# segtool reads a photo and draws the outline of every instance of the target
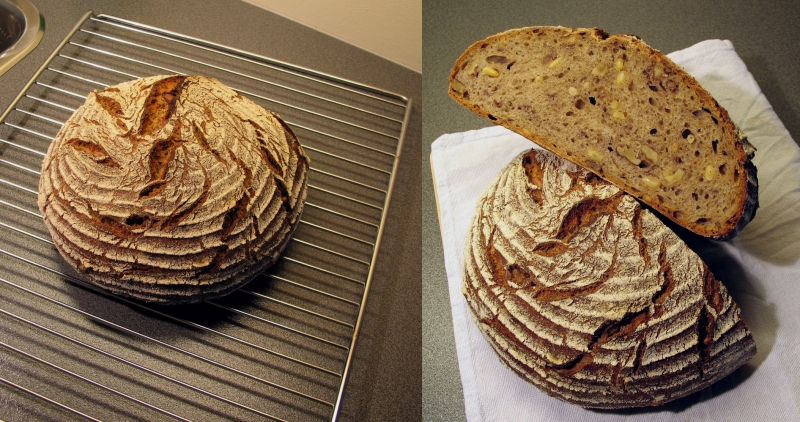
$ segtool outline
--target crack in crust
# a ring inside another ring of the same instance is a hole
[[[152,134],[165,126],[174,112],[186,79],[184,76],[174,76],[172,77],[164,78],[153,84],[150,93],[145,101],[138,134],[143,136]]]

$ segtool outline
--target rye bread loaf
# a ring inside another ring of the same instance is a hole
[[[277,115],[266,110],[212,78],[197,76],[153,76],[116,85],[89,94],[84,104],[67,120],[51,144],[43,163],[39,189],[38,205],[55,244],[65,260],[88,280],[112,292],[149,301],[165,303],[194,302],[223,295],[241,286],[275,262],[297,225],[304,205],[308,160],[294,133]]]
[[[504,364],[549,395],[588,408],[621,408],[659,405],[705,388],[744,364],[756,353],[755,344],[732,298],[695,253],[653,214],[632,197],[599,177],[549,152],[532,150],[519,155],[499,174],[480,199],[466,240],[463,294],[481,330]]]
[[[609,35],[598,29],[571,29],[560,27],[530,27],[503,32],[473,44],[457,60],[450,77],[449,95],[470,110],[518,133],[566,159],[592,171],[643,201],[673,221],[700,235],[720,240],[732,238],[753,218],[758,205],[756,169],[750,160],[754,150],[736,129],[728,114],[697,81],[664,55],[648,46],[635,36]]]

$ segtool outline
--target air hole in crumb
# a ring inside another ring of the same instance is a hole
[[[583,109],[585,105],[584,101],[581,99],[580,99],[576,101],[575,106],[578,109]]]
[[[487,116],[489,119],[494,121],[498,119],[497,118],[490,114],[487,115]]]
[[[723,175],[727,174],[726,173],[727,167],[726,169],[726,164],[722,164],[718,169],[720,174]]]
[[[712,115],[711,117],[714,123],[714,124],[718,124],[718,120]]]
[[[698,194],[696,193],[692,193],[691,195],[694,200],[697,201],[699,198]]]
[[[715,154],[716,153],[717,153],[718,142],[720,142],[717,140],[713,140],[712,143],[712,148]]]
[[[655,105],[655,102],[653,98],[651,97],[647,99],[649,100],[648,101],[650,105]]]
[[[699,150],[696,150],[694,153],[695,156],[698,157],[700,156],[700,154]]]
[[[611,152],[613,152],[613,148],[612,147],[608,147],[608,151]]]
[[[574,115],[574,112],[573,111],[569,111],[566,113],[567,114],[565,115],[570,117]]]
[[[704,223],[708,222],[708,219],[706,218],[699,218],[695,221],[700,224],[704,224]]]
[[[707,192],[704,196],[704,199],[708,199],[709,198],[709,194]]]
[[[672,214],[675,219],[680,219],[682,217],[682,213],[679,211],[674,211]]]
[[[691,131],[689,129],[685,129],[682,133],[682,137],[686,140],[691,133]]]
[[[703,112],[702,110],[697,110],[693,112],[693,114],[694,116],[700,118],[702,116]]]
[[[594,97],[589,97],[589,100],[592,105],[596,105],[596,101]]]
[[[740,174],[739,170],[737,169],[735,170],[734,171],[734,181],[738,181]]]
[[[658,131],[657,130],[656,128],[652,128],[650,131],[651,136],[652,135],[656,135]]]
[[[657,92],[658,90],[659,89],[655,86],[651,85],[647,86],[653,91]]]
[[[672,111],[668,108],[666,108],[664,109],[666,113],[670,113]]]

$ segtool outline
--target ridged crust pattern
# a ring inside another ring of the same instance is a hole
[[[462,105],[497,124],[507,127],[566,159],[592,171],[643,201],[662,214],[695,233],[720,240],[732,238],[752,219],[758,206],[756,169],[750,160],[754,150],[735,127],[728,114],[696,80],[668,58],[634,36],[608,34],[598,29],[572,29],[560,27],[530,27],[510,30],[474,43],[457,59],[450,76],[449,94]]]
[[[652,213],[618,188],[587,171],[548,152],[531,150],[515,158],[498,176],[482,196],[469,229],[465,252],[464,294],[479,327],[504,364],[548,394],[571,403],[590,408],[621,408],[659,405],[704,388],[732,372],[755,354],[755,345],[736,304],[698,256]]]
[[[154,76],[127,82],[91,93],[59,131],[48,150],[43,163],[39,189],[38,205],[59,252],[70,265],[92,282],[112,292],[149,301],[167,303],[195,302],[227,293],[241,286],[275,262],[297,225],[304,206],[308,160],[294,133],[277,115],[266,110],[212,78],[197,76]]]

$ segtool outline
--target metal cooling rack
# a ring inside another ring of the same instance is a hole
[[[368,292],[410,109],[410,101],[402,96],[268,58],[110,16],[88,13],[82,18],[0,118],[0,376],[0,396],[9,412],[39,419],[143,420],[196,419],[255,420],[337,420]],[[300,225],[278,264],[239,291],[223,298],[189,306],[166,307],[115,297],[86,284],[62,262],[42,222],[36,204],[41,159],[61,125],[84,100],[88,92],[131,79],[156,74],[202,74],[216,78],[266,108],[279,113],[295,131],[311,159],[308,200]]]

